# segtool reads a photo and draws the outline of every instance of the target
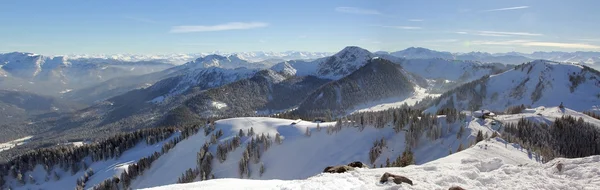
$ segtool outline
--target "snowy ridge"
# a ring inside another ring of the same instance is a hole
[[[249,68],[266,68],[267,66],[260,63],[252,63],[243,59],[242,59],[235,54],[233,55],[224,56],[214,54],[201,57],[195,60],[184,64],[183,66],[193,69],[206,68],[215,67],[227,69],[233,69],[242,67]]]
[[[220,179],[184,184],[169,185],[149,189],[156,190],[185,189],[238,189],[242,187],[246,189],[379,189],[447,189],[453,186],[458,186],[467,189],[600,189],[599,171],[600,163],[600,156],[593,156],[582,158],[569,159],[559,158],[544,164],[536,163],[535,156],[530,157],[527,152],[515,144],[507,144],[501,139],[497,138],[487,141],[483,141],[472,147],[465,150],[426,164],[409,166],[402,168],[359,169],[341,174],[320,174],[301,180],[256,180],[234,179]],[[379,179],[384,172],[401,175],[411,179],[414,185],[387,183],[379,183]],[[559,172],[556,167],[557,163],[561,163],[564,167]]]
[[[280,133],[284,142],[280,145],[275,144],[261,155],[261,161],[267,169],[262,176],[258,175],[259,164],[250,165],[252,175],[250,179],[303,179],[320,173],[325,166],[358,161],[368,163],[369,157],[368,153],[373,141],[382,138],[386,139],[388,146],[375,162],[375,165],[385,164],[387,158],[394,159],[404,151],[405,147],[404,131],[396,134],[392,128],[377,129],[372,127],[367,127],[360,133],[357,128],[344,128],[340,132],[332,134],[326,134],[326,127],[335,125],[335,123],[320,123],[321,131],[317,130],[317,123],[284,119],[247,117],[220,120],[216,122],[216,131],[223,130],[224,135],[218,141],[223,142],[236,136],[241,128],[244,132],[251,128],[258,134],[265,134],[274,137],[276,133]],[[199,133],[182,142],[167,154],[159,158],[145,174],[132,183],[132,188],[146,188],[176,183],[179,175],[187,169],[196,167],[196,154],[203,143],[211,138]],[[417,164],[425,163],[448,155],[448,150],[456,150],[461,143],[466,144],[475,138],[478,129],[490,135],[493,129],[487,126],[482,126],[478,119],[467,119],[465,133],[460,140],[456,138],[455,131],[433,142],[423,141],[418,148],[413,149]],[[244,150],[244,145],[228,154],[227,158],[224,163],[213,162],[213,173],[218,178],[238,178],[238,162]],[[461,123],[451,124],[446,124],[443,116],[439,118],[440,125],[457,127]],[[306,137],[305,132],[307,128],[311,130],[311,137]],[[241,140],[246,144],[250,139],[246,137]],[[299,156],[298,151],[306,152]],[[214,146],[209,149],[214,150]]]
[[[540,107],[529,109],[525,109],[522,113],[518,114],[502,115],[498,115],[497,120],[504,122],[509,122],[514,123],[518,122],[522,118],[524,118],[541,123],[549,124],[555,120],[564,116],[571,116],[577,119],[581,118],[585,121],[600,127],[600,120],[594,118],[580,112],[567,108],[562,109],[558,107],[548,107],[540,106]]]
[[[497,111],[502,111],[510,106],[523,105],[532,107],[545,106],[557,106],[563,102],[565,106],[578,111],[591,110],[600,103],[600,72],[587,67],[583,67],[579,65],[567,64],[563,64],[556,62],[539,60],[526,64],[524,64],[503,73],[479,80],[474,83],[467,84],[449,92],[443,94],[439,100],[428,111],[434,111],[443,107],[454,107],[460,110],[464,110],[469,109],[474,106]]]

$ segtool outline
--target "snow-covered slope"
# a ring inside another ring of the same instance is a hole
[[[571,116],[577,119],[582,118],[586,122],[593,124],[600,127],[600,120],[594,118],[580,112],[578,112],[568,108],[564,108],[562,109],[557,106],[553,107],[547,107],[541,106],[536,108],[526,109],[522,113],[518,114],[498,115],[496,119],[503,122],[508,122],[515,123],[519,121],[520,119],[525,118],[532,121],[537,121],[535,122],[550,124],[556,120],[554,119],[560,118],[564,116]]]
[[[454,107],[461,110],[476,109],[480,108],[501,111],[505,110],[509,106],[523,105],[532,107],[543,106],[558,106],[562,102],[565,106],[578,111],[582,111],[589,110],[600,104],[600,72],[587,67],[570,64],[564,64],[548,61],[538,60],[533,62],[521,65],[515,68],[500,74],[490,76],[462,86],[441,95],[439,101],[436,101],[429,111],[434,111],[443,107]]]
[[[354,110],[348,111],[351,113],[363,112],[372,111],[381,111],[392,108],[396,108],[401,107],[404,105],[410,106],[414,106],[418,102],[428,97],[434,98],[439,96],[441,94],[432,94],[428,93],[426,89],[415,85],[415,90],[411,95],[402,97],[396,97],[388,98],[359,105],[355,106]]]
[[[530,157],[527,152],[515,144],[507,144],[501,139],[496,138],[489,141],[483,141],[468,149],[426,164],[397,168],[359,169],[341,174],[319,174],[309,178],[300,180],[257,180],[235,179],[220,179],[184,184],[170,185],[152,188],[152,190],[193,189],[277,189],[421,189],[425,190],[436,189],[447,189],[454,186],[459,186],[466,189],[600,189],[600,171],[596,168],[600,167],[600,156],[593,156],[582,158],[569,159],[559,158],[544,164],[536,163],[535,156]],[[380,183],[380,177],[386,172],[404,176],[412,180],[413,185],[406,184]],[[560,162],[563,166],[562,170],[558,171],[557,166]]]
[[[384,138],[388,144],[374,164],[378,166],[385,163],[387,158],[393,160],[405,150],[405,132],[395,133],[391,127],[380,129],[367,127],[362,131],[353,127],[348,128],[344,127],[341,131],[327,134],[327,127],[335,125],[335,123],[314,123],[309,121],[266,118],[245,117],[220,120],[216,122],[216,131],[222,130],[224,135],[217,141],[221,143],[234,137],[241,129],[245,132],[252,128],[255,133],[269,135],[272,139],[277,133],[281,134],[283,140],[282,144],[274,144],[261,155],[260,161],[266,168],[265,173],[259,176],[259,164],[251,163],[251,179],[303,179],[318,174],[328,165],[335,165],[358,161],[369,164],[369,150],[373,146],[371,142]],[[196,154],[204,142],[210,140],[210,136],[199,133],[180,143],[171,151],[158,159],[146,173],[132,183],[132,188],[145,188],[176,183],[178,178],[187,168],[196,168]],[[474,139],[478,130],[491,134],[492,129],[487,126],[482,126],[477,119],[467,119],[465,133],[460,139],[456,138],[457,127],[462,123],[446,124],[443,115],[439,120],[442,126],[454,128],[440,139],[433,141],[422,140],[417,148],[413,149],[417,165],[448,155],[449,150],[454,151],[462,142],[465,146]],[[217,178],[238,178],[238,163],[246,145],[251,140],[245,136],[242,140],[242,147],[229,152],[226,160],[222,163],[213,161],[212,171]],[[311,132],[310,138],[304,134],[308,128]],[[209,151],[214,151],[216,147],[212,145]]]
[[[122,172],[126,170],[129,165],[136,162],[140,159],[161,151],[164,143],[168,142],[174,138],[180,136],[179,131],[170,137],[162,141],[152,145],[145,144],[147,142],[142,142],[130,149],[124,152],[117,158],[112,158],[95,162],[91,162],[91,157],[86,157],[85,161],[92,164],[88,166],[94,173],[86,184],[86,187],[92,187],[113,176],[120,176]],[[44,168],[42,165],[37,165],[33,171],[34,172],[27,172],[23,174],[29,182],[30,176],[36,181],[33,183],[27,183],[23,185],[19,185],[17,181],[8,177],[4,177],[7,181],[6,185],[11,187],[16,190],[21,189],[72,189],[76,186],[76,181],[83,176],[86,171],[85,169],[79,171],[73,174],[69,170],[65,171],[62,167],[55,167],[48,172]],[[51,174],[55,172],[57,173],[59,179],[52,179]],[[46,176],[51,177],[46,181]]]

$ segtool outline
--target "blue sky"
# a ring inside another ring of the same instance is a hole
[[[346,46],[355,45],[374,51],[380,50],[395,51],[414,46],[454,52],[485,51],[489,52],[573,51],[600,51],[600,10],[600,1],[594,0],[426,0],[412,1],[390,0],[313,0],[291,1],[272,0],[236,1],[229,0],[207,1],[173,0],[166,1],[78,0],[9,0],[0,2],[0,52],[25,51],[44,54],[121,53],[149,54],[162,53],[189,53],[219,51],[235,52],[240,51],[284,51],[291,50],[336,52]]]

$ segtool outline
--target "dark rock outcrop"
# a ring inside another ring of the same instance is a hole
[[[454,187],[450,187],[449,190],[465,190],[465,189],[459,186],[452,186]]]
[[[354,168],[346,165],[341,165],[337,166],[329,166],[325,168],[323,172],[330,173],[343,173],[345,172],[354,170]]]
[[[380,180],[380,184],[381,183],[389,182],[388,181],[391,176],[393,178],[393,182],[397,184],[406,183],[412,185],[413,185],[412,181],[409,179],[403,176],[392,174],[387,172],[383,174]]]
[[[353,167],[357,168],[355,167],[362,168],[367,168],[369,167],[365,164],[359,161],[355,161],[355,162],[350,163],[347,165]]]

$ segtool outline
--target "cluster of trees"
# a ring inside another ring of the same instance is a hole
[[[526,108],[527,107],[523,104],[515,106],[511,106],[507,108],[506,107],[505,113],[508,114],[519,114],[523,112]]]
[[[61,146],[49,148],[38,149],[19,156],[6,163],[0,164],[0,174],[8,175],[24,184],[26,180],[19,180],[19,176],[23,176],[28,172],[32,171],[38,165],[42,165],[48,176],[52,175],[52,178],[61,178],[52,170],[57,169],[61,169],[64,171],[70,171],[72,176],[83,168],[87,169],[89,163],[85,162],[83,158],[90,157],[93,162],[114,158],[118,158],[123,152],[133,147],[141,142],[145,142],[151,144],[161,141],[171,136],[177,130],[172,127],[167,127],[163,128],[157,128],[137,130],[133,132],[116,135],[99,142],[84,145],[79,147],[69,146]]]
[[[161,152],[156,152],[146,157],[139,159],[136,163],[130,164],[126,170],[121,173],[121,176],[118,177],[116,176],[110,179],[107,179],[94,187],[92,188],[95,190],[109,190],[118,189],[120,186],[124,189],[128,189],[132,181],[143,174],[144,171],[150,168],[153,162],[166,153],[182,140],[186,139],[195,134],[198,133],[201,126],[199,125],[192,125],[180,129],[181,133],[179,136],[173,138],[168,142],[164,143]]]
[[[240,159],[238,166],[239,170],[237,171],[242,179],[245,175],[248,179],[251,175],[250,167],[250,160],[255,164],[259,164],[260,162],[261,155],[266,151],[272,146],[272,141],[270,136],[262,134],[256,138],[252,136],[250,141],[247,145]],[[262,177],[262,173],[265,169],[263,164],[260,174]],[[278,133],[275,137],[280,139],[280,135]],[[280,144],[282,140],[279,140],[278,144]]]
[[[381,154],[384,147],[387,147],[386,142],[384,138],[382,138],[378,140],[375,140],[372,147],[369,152],[369,159],[371,164],[373,164],[380,155]]]
[[[90,177],[94,174],[94,172],[92,168],[89,168],[84,174],[84,175],[76,180],[76,189],[79,190],[83,190]],[[32,178],[34,177],[30,176],[32,180],[34,179]],[[31,183],[35,183],[34,181]],[[47,179],[46,181],[48,181]]]
[[[402,154],[402,155],[397,157],[395,161],[390,163],[389,157],[386,161],[386,167],[406,167],[406,166],[415,164],[415,160],[412,152],[410,149],[406,149]]]
[[[594,112],[588,111],[584,111],[583,113],[587,115],[596,119],[600,120],[600,114],[598,114]]]
[[[526,148],[537,153],[542,156],[542,161],[548,161],[556,157],[566,157],[568,158],[583,157],[600,154],[600,129],[595,125],[585,122],[582,118],[576,119],[571,116],[564,116],[557,119],[549,125],[541,123],[534,122],[523,118],[515,124],[505,124],[505,129],[502,137],[509,142],[515,142],[521,144]]]

